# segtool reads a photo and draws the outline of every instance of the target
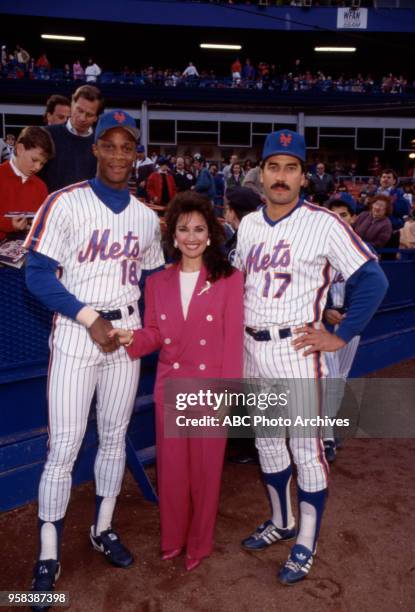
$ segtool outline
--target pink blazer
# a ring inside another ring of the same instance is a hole
[[[167,377],[206,378],[241,378],[243,374],[243,274],[236,270],[228,277],[207,285],[207,270],[202,267],[189,307],[186,321],[183,316],[180,292],[179,264],[154,274],[146,281],[144,329],[135,330],[133,343],[127,350],[131,358],[137,358],[160,349],[155,392],[156,401],[162,400],[163,382]]]

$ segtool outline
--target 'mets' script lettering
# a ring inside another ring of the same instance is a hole
[[[248,274],[252,271],[256,272],[265,271],[269,268],[288,267],[290,263],[290,245],[286,243],[282,238],[274,247],[272,253],[261,254],[265,243],[263,242],[258,245],[253,245],[248,254],[246,260],[246,270]]]
[[[135,236],[130,230],[124,237],[124,243],[122,244],[116,241],[110,243],[110,229],[105,229],[100,237],[100,230],[94,230],[90,240],[86,249],[78,254],[78,261],[81,263],[88,261],[93,262],[98,257],[103,261],[110,259],[129,258],[137,258],[139,254],[139,250],[138,236]]]

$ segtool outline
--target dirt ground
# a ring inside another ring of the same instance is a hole
[[[73,491],[65,527],[62,555],[62,574],[56,590],[69,592],[71,612],[290,612],[299,609],[309,612],[410,612],[415,610],[415,543],[413,521],[415,502],[415,440],[377,440],[354,439],[345,441],[331,470],[330,496],[323,522],[315,563],[307,579],[291,588],[280,585],[276,579],[277,569],[288,557],[290,543],[279,543],[260,553],[247,553],[238,545],[261,521],[269,518],[269,508],[257,465],[225,464],[221,501],[217,525],[215,553],[192,572],[185,572],[183,557],[170,561],[161,561],[159,551],[159,531],[157,506],[144,500],[131,475],[127,473],[117,509],[114,525],[137,558],[135,564],[128,571],[111,567],[102,555],[92,550],[88,537],[94,505],[93,484],[82,485]],[[31,505],[0,515],[0,530],[3,548],[0,576],[0,590],[28,590],[37,549],[36,504]],[[375,376],[415,378],[415,360],[377,372]],[[154,467],[148,471],[154,478]]]

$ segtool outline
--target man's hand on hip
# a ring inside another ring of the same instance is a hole
[[[302,355],[307,356],[315,352],[334,352],[346,345],[346,342],[336,335],[329,332],[323,327],[319,329],[314,329],[306,325],[305,325],[294,330],[294,334],[300,334],[292,343],[296,351],[306,348],[306,349]]]

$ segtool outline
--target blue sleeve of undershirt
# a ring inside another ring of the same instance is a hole
[[[29,251],[26,262],[26,283],[29,290],[32,294],[50,310],[61,314],[75,320],[78,313],[85,305],[81,302],[65,288],[56,276],[56,271],[59,264],[54,260],[42,254],[33,251]]]
[[[356,271],[348,280],[346,285],[349,301],[347,313],[335,333],[347,343],[356,335],[360,335],[375,313],[382,301],[385,295],[389,285],[385,275],[382,269],[376,261],[371,260],[367,262]]]

